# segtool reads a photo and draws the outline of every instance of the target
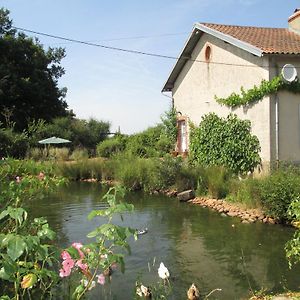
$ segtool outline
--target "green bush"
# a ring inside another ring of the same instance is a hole
[[[240,203],[244,204],[246,207],[253,208],[261,207],[262,206],[260,196],[260,190],[259,185],[260,179],[247,178],[241,180],[237,179],[233,179],[230,181],[229,188],[229,195],[225,198],[229,201]]]
[[[5,157],[24,158],[26,155],[27,150],[29,146],[29,141],[26,133],[23,132],[21,133],[14,132],[13,128],[0,128],[0,157]]]
[[[164,133],[164,126],[160,124],[156,126],[148,128],[148,129],[140,133],[129,136],[126,145],[126,153],[133,156],[146,158],[153,157],[158,157],[162,156],[166,153],[159,150],[157,145],[160,141],[161,138]]]
[[[34,161],[38,161],[41,160],[45,158],[43,155],[44,155],[43,149],[42,148],[32,147],[34,148],[29,148],[26,154],[26,158],[36,160]]]
[[[107,139],[97,145],[97,155],[101,157],[109,158],[116,154],[124,151],[126,146],[126,137],[121,135],[118,135],[113,138],[109,139]]]
[[[247,120],[239,120],[236,115],[231,114],[226,118],[219,118],[215,113],[211,113],[204,116],[199,126],[191,129],[190,142],[190,159],[193,163],[197,163],[204,166],[223,166],[235,173],[246,173],[253,170],[260,162],[259,152],[260,148],[258,138],[255,136],[251,135],[251,123]]]
[[[99,159],[93,159],[91,160],[85,159],[76,161],[68,162],[62,162],[58,163],[58,169],[59,175],[63,176],[71,180],[93,179],[102,180],[102,174],[103,160]]]
[[[288,208],[294,199],[295,200],[300,194],[300,176],[291,170],[278,170],[273,173],[269,176],[264,178],[259,181],[260,195],[261,202],[268,214],[283,221],[291,219],[290,218],[287,212]]]
[[[231,177],[231,174],[226,168],[222,167],[213,166],[206,169],[205,168],[205,172],[204,176],[206,177],[205,180],[207,183],[207,191],[208,195],[214,198],[221,199],[221,198],[225,198],[229,191],[229,185],[228,183]]]
[[[89,156],[88,151],[87,149],[83,148],[76,148],[72,153],[70,157],[71,160],[77,160],[88,159]]]
[[[60,148],[56,147],[49,147],[48,152],[48,158],[51,159],[57,160],[61,160],[65,161],[69,159],[69,149],[65,147]]]

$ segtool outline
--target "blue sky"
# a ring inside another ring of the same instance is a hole
[[[287,1],[275,0],[156,0],[149,1],[141,0],[112,0],[108,1],[94,0],[1,0],[0,4],[11,11],[11,16],[15,26],[33,30],[85,41],[91,41],[105,45],[172,56],[178,56],[195,22],[208,22],[224,24],[249,25],[271,27],[287,27],[287,19],[293,12],[296,7],[300,7],[300,1],[292,0]],[[54,47],[61,46],[66,48],[67,57],[61,62],[67,73],[60,79],[59,85],[68,87],[67,101],[69,108],[73,109],[77,117],[86,119],[90,117],[111,122],[113,132],[119,125],[122,133],[132,133],[140,131],[154,125],[160,121],[160,116],[170,107],[170,99],[164,96],[160,92],[175,62],[174,60],[157,58],[119,52],[88,46],[63,42],[59,40],[39,36],[40,41],[46,46]]]

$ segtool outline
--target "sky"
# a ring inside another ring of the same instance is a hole
[[[300,4],[299,0],[196,0],[90,0],[0,0],[0,6],[9,9],[14,26],[45,33],[109,46],[170,56],[178,57],[195,22],[206,22],[223,24],[270,27],[287,27],[287,19]],[[121,132],[128,134],[139,132],[160,122],[161,117],[171,104],[171,99],[160,92],[176,61],[172,59],[145,56],[84,45],[26,33],[30,36],[37,36],[44,47],[65,47],[67,56],[60,62],[65,69],[65,74],[59,81],[59,86],[68,88],[66,100],[70,109],[74,111],[78,118],[87,119],[92,118],[110,122],[112,132],[120,128]]]

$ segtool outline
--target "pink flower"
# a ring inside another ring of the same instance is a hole
[[[72,245],[72,247],[78,250],[79,255],[81,259],[84,258],[84,254],[80,249],[84,246],[80,243],[74,242]]]
[[[71,273],[71,268],[69,269],[60,269],[59,272],[59,276],[63,278],[64,277],[68,277]]]
[[[88,267],[89,266],[85,263],[82,263],[82,259],[81,259],[76,262],[76,266],[78,266],[81,270],[86,271],[87,271]]]
[[[73,259],[67,259],[63,261],[62,264],[64,270],[66,270],[70,269],[70,270],[74,267],[75,263]]]
[[[61,253],[61,257],[63,260],[72,259],[71,255],[65,250]]]
[[[101,285],[104,285],[105,283],[105,276],[101,273],[100,275],[96,275],[97,279],[98,278],[97,282]]]
[[[82,243],[74,242],[73,244],[72,242],[72,247],[78,250],[83,247]]]

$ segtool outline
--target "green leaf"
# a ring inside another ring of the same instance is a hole
[[[48,224],[44,224],[43,226],[42,224],[42,229],[37,232],[37,234],[40,238],[45,239],[43,238],[47,238],[51,240],[53,240],[54,239],[56,235],[55,232],[50,229]]]
[[[9,240],[7,249],[7,253],[12,260],[14,261],[20,257],[23,253],[26,247],[26,244],[21,236],[15,236]]]
[[[3,211],[2,211],[0,215],[0,220],[4,218],[8,215],[9,215],[9,210],[8,209]]]
[[[11,279],[9,274],[7,273],[6,272],[3,266],[0,270],[0,278],[4,280],[8,280]]]

